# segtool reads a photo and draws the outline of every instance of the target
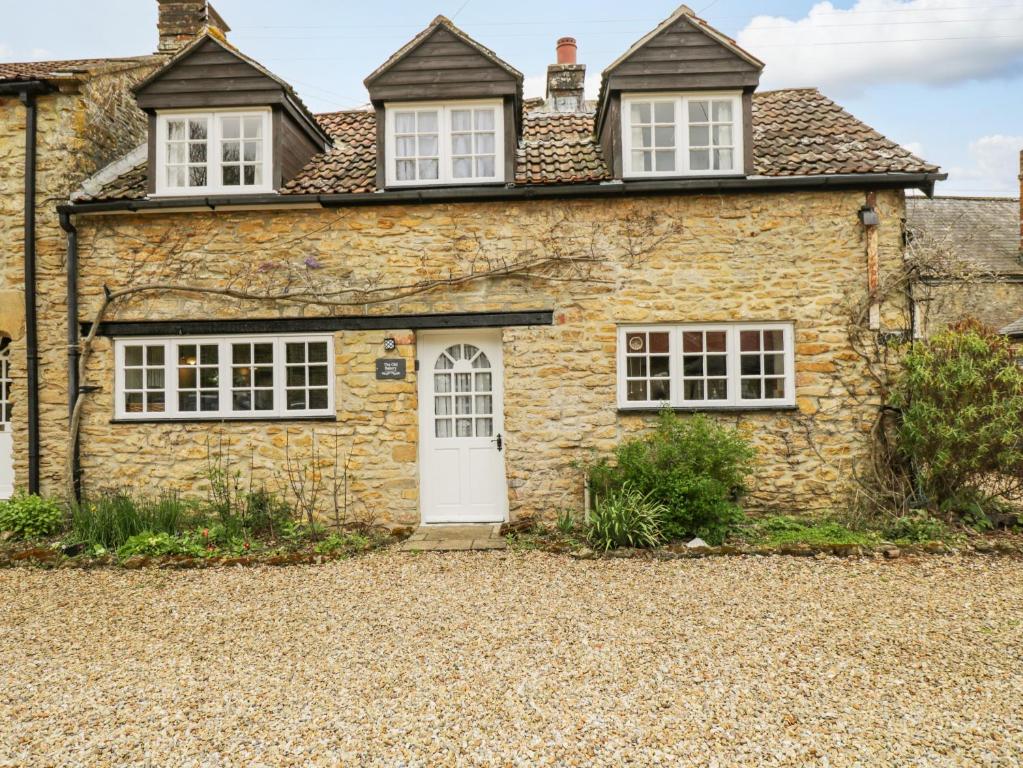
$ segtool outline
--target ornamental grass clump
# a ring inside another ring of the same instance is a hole
[[[589,468],[591,491],[596,502],[628,486],[664,509],[660,523],[661,533],[666,540],[679,540],[695,536],[715,545],[721,543],[745,518],[738,503],[745,490],[755,454],[751,445],[735,429],[724,426],[703,415],[681,418],[666,410],[653,433],[620,443],[612,460],[605,459]]]
[[[605,551],[621,547],[654,548],[662,542],[661,521],[665,516],[667,510],[649,494],[644,494],[627,483],[622,488],[614,489],[597,501],[595,508],[591,513],[587,525],[587,539],[594,550]]]
[[[903,359],[902,370],[893,394],[893,405],[902,411],[898,432],[899,450],[915,469],[920,496],[928,508],[958,519],[976,513],[977,507],[997,506],[998,500],[1023,498],[1023,370],[1007,339],[973,321],[953,326],[927,340],[916,342]]]

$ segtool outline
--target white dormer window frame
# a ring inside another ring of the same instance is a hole
[[[387,187],[412,187],[502,183],[506,181],[505,164],[504,104],[502,99],[432,102],[385,102],[385,178]]]
[[[744,176],[744,130],[741,92],[727,91],[723,92],[693,92],[641,93],[623,94],[621,112],[622,158],[623,178],[630,179],[669,178],[711,176]],[[645,104],[650,106],[634,119],[634,106],[639,111]],[[637,167],[640,161],[651,167]]]
[[[268,193],[273,191],[272,112],[269,107],[208,110],[159,110],[156,119],[156,196],[228,195]]]

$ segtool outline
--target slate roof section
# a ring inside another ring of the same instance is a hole
[[[1006,326],[999,331],[1000,334],[1016,339],[1023,338],[1023,316],[1021,318]]]
[[[984,272],[996,275],[1023,275],[1023,262],[1021,254],[1020,201],[1015,198],[937,197],[930,199],[919,197],[907,197],[907,230],[919,247],[935,249],[941,252],[936,255],[953,263],[971,263]]]
[[[36,80],[48,81],[52,80],[73,79],[86,75],[99,69],[105,69],[111,66],[144,64],[161,60],[160,57],[145,55],[136,57],[82,59],[28,62],[0,63],[0,82],[18,82]]]
[[[754,158],[757,177],[791,177],[836,174],[906,173],[931,173],[940,171],[862,123],[814,88],[756,93],[754,97]],[[524,105],[523,136],[516,153],[516,185],[578,184],[608,181],[612,178],[593,133],[595,113],[556,113],[543,111],[538,100]],[[325,194],[368,193],[376,191],[376,125],[373,111],[329,113],[316,118],[335,142],[334,148],[313,158],[304,169],[280,191],[284,194]],[[77,197],[77,201],[145,198],[145,184],[133,186],[119,179],[92,197]]]

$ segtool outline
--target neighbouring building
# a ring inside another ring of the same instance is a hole
[[[60,209],[68,229],[66,272],[54,230],[49,267],[39,273],[38,348],[52,374],[40,389],[42,449],[36,460],[43,490],[61,491],[70,465],[84,493],[111,487],[202,492],[212,467],[302,495],[316,484],[329,496],[343,483],[353,509],[388,523],[496,521],[582,505],[582,464],[652,423],[659,411],[707,412],[743,430],[759,449],[751,505],[806,512],[843,504],[869,451],[867,438],[882,403],[851,326],[862,316],[866,334],[877,339],[910,333],[907,293],[883,290],[904,268],[905,189],[931,193],[941,171],[870,129],[815,89],[758,90],[764,64],[683,6],[604,69],[598,102],[586,102],[574,40],[561,39],[544,100],[524,100],[521,72],[441,16],[367,76],[370,109],[312,115],[291,86],[231,45],[203,1],[166,3],[206,21],[197,35],[162,34],[182,47],[131,90],[147,125],[144,140],[89,177]],[[22,405],[35,396],[12,357],[16,483],[30,465]],[[79,455],[68,457],[67,410],[78,402]]]

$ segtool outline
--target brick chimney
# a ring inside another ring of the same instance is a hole
[[[159,38],[158,53],[173,54],[193,40],[197,36],[207,29],[224,38],[231,29],[207,0],[158,0],[158,26]]]
[[[548,110],[556,112],[575,112],[584,110],[585,98],[585,80],[586,66],[577,63],[577,44],[575,38],[565,37],[558,40],[557,47],[557,63],[549,65],[547,73],[546,104]]]

